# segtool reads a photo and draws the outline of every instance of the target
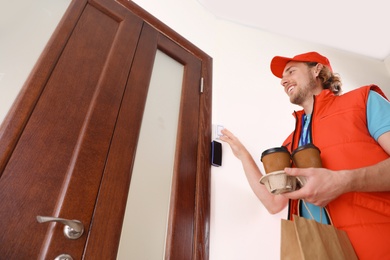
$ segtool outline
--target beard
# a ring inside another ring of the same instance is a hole
[[[305,100],[309,97],[311,98],[313,95],[313,91],[316,87],[316,81],[314,77],[310,75],[309,81],[305,84],[300,86],[295,93],[291,96],[290,97],[290,102],[293,104],[298,105],[302,105]]]

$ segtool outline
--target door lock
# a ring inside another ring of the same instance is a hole
[[[65,225],[63,231],[65,236],[70,239],[77,239],[82,236],[82,235],[84,231],[84,227],[82,223],[78,220],[70,220],[61,218],[45,216],[36,216],[37,220],[39,223],[52,222],[59,222]]]
[[[73,260],[72,256],[71,256],[67,254],[62,254],[58,256],[53,260]]]

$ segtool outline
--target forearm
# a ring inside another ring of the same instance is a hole
[[[327,204],[341,195],[350,192],[377,192],[390,191],[390,158],[375,165],[351,170],[346,170],[334,171],[323,168],[285,168],[286,173],[292,176],[302,176],[306,178],[307,182],[304,187],[295,191],[283,194],[285,198],[294,199],[303,199],[306,201],[322,207],[326,206]]]
[[[346,188],[346,192],[356,191],[357,192],[373,192],[390,191],[390,158],[372,166],[362,168],[353,170],[348,170],[343,173],[345,177]]]
[[[231,148],[234,155],[241,161],[246,177],[251,188],[256,195],[271,214],[274,214],[279,212],[286,207],[288,201],[285,197],[277,195],[276,196],[269,193],[265,186],[259,183],[260,178],[263,176],[260,170],[250,154],[243,144],[240,142],[238,138],[233,135],[230,131],[225,128],[222,130],[223,136],[220,137],[221,140],[229,144]]]
[[[255,194],[266,208],[271,214],[275,214],[283,210],[286,206],[288,201],[285,197],[271,194],[266,188],[265,186],[259,183],[260,178],[263,176],[260,170],[250,154],[247,152],[241,156],[240,160],[241,160],[246,177],[251,188]]]

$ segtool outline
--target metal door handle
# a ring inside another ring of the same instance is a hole
[[[82,223],[78,220],[70,220],[61,218],[45,216],[36,216],[37,220],[39,223],[52,222],[59,222],[65,225],[64,228],[64,234],[67,238],[72,239],[77,239],[82,236],[82,235],[84,231],[84,227]]]

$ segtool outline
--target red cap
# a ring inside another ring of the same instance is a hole
[[[306,62],[317,62],[322,64],[326,66],[332,71],[332,69],[329,60],[325,57],[316,52],[307,52],[309,53],[305,53],[297,55],[292,58],[277,56],[275,56],[272,60],[270,65],[272,73],[278,78],[282,78],[283,72],[287,63],[291,61]]]

